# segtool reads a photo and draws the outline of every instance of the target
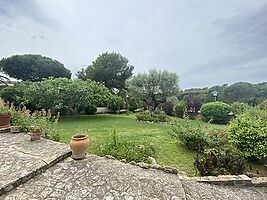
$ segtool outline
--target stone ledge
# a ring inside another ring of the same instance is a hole
[[[194,177],[190,177],[183,175],[179,174],[177,169],[171,167],[163,166],[156,164],[150,164],[142,162],[137,163],[134,161],[132,161],[128,163],[134,165],[135,165],[145,169],[154,169],[163,171],[167,173],[171,173],[177,175],[179,175],[178,176],[180,180],[189,181],[195,181],[205,183],[221,185],[235,185],[254,186],[258,186],[267,187],[267,177],[263,177],[251,178],[245,175],[226,175],[212,176]],[[117,160],[116,158],[110,155],[106,155],[105,157],[109,159]],[[126,163],[128,162],[124,159],[123,159],[119,161]]]
[[[237,185],[252,186],[256,186],[267,187],[267,177],[261,177],[249,178],[248,176],[244,175],[222,175],[218,176],[213,176],[195,177],[181,177],[181,179],[189,181],[194,181],[206,183],[222,185]]]

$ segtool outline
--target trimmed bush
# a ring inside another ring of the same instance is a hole
[[[213,123],[217,123],[224,124],[228,122],[229,120],[229,114],[231,110],[231,106],[223,102],[210,102],[210,103],[203,104],[200,110],[202,116],[206,117],[205,118]]]
[[[184,113],[186,110],[186,103],[183,101],[179,101],[175,106],[175,112],[176,116],[181,117],[179,118],[183,118],[184,114]]]
[[[261,110],[253,108],[239,115],[229,123],[228,130],[229,137],[231,142],[236,145],[237,149],[241,151],[242,155],[247,158],[258,159],[267,158],[267,113],[265,110]]]

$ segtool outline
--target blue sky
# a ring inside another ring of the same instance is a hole
[[[152,68],[165,69],[177,73],[180,77],[180,88],[203,87],[226,83],[231,83],[239,81],[260,82],[267,81],[267,0],[163,0],[56,0],[0,0],[0,58],[15,54],[34,53],[48,56],[61,62],[75,74],[80,69],[86,66],[100,54],[107,51],[116,51],[127,57],[131,64],[135,66],[135,73],[147,71]]]

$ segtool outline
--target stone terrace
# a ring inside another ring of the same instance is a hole
[[[94,155],[88,155],[85,160],[75,161],[69,157],[69,146],[44,139],[37,141],[30,141],[29,136],[23,133],[15,134],[6,133],[0,135],[0,187],[2,192],[0,199],[110,199],[178,199],[255,199],[260,200],[266,199],[267,195],[267,187],[234,186],[214,185],[179,178],[179,176],[154,169],[144,169],[137,166],[106,158],[99,157]],[[9,191],[4,194],[4,190]]]

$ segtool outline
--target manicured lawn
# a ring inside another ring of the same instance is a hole
[[[137,122],[134,115],[114,115],[110,114],[108,115],[102,115],[82,116],[76,117],[70,116],[61,118],[57,130],[61,138],[61,142],[68,143],[72,135],[85,133],[89,135],[90,139],[90,143],[89,152],[97,154],[97,150],[98,146],[112,139],[112,133],[114,129],[119,137],[129,140],[134,140],[139,142],[146,141],[151,142],[155,147],[156,151],[156,155],[155,157],[158,164],[176,167],[180,171],[186,172],[189,175],[194,175],[196,172],[193,165],[193,160],[196,154],[196,152],[187,149],[174,138],[167,133],[171,130],[171,125],[161,124],[152,124]],[[182,119],[175,118],[178,123],[184,123]],[[211,127],[215,126],[223,128],[223,126],[213,125],[207,125]],[[196,125],[196,121],[191,120],[192,125]]]

